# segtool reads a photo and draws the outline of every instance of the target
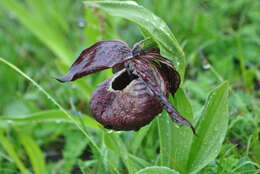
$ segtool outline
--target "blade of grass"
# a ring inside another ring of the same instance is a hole
[[[28,76],[18,68],[14,65],[11,63],[0,57],[0,61],[7,65],[21,75],[28,80],[40,90],[47,98],[51,101],[67,116],[78,128],[86,137],[91,143],[96,150],[97,150],[100,155],[102,155],[102,151],[101,150],[95,142],[90,136],[84,129],[85,128],[81,127],[80,122],[75,121],[73,118],[58,102],[44,89],[36,82]],[[111,166],[113,170],[117,173],[118,173],[118,171],[115,166]],[[111,165],[111,163],[108,164]]]
[[[34,113],[29,115],[12,117],[4,116],[0,116],[0,122],[6,122],[9,124],[30,124],[36,122],[62,122],[75,123],[65,115],[65,113],[60,110],[47,110],[49,111],[45,111]],[[104,127],[100,125],[100,124],[90,117],[86,115],[82,115],[82,120],[85,126],[90,127],[96,129],[101,129]],[[71,117],[77,122],[80,122],[80,120],[75,117]]]
[[[27,174],[31,173],[27,169],[23,163],[19,158],[18,154],[17,154],[15,149],[11,142],[9,141],[7,137],[4,136],[4,131],[0,129],[0,142],[5,150],[10,156],[14,161],[16,164],[18,168],[21,172],[23,174]]]
[[[132,136],[129,141],[131,150],[133,154],[137,154],[136,153],[139,148],[142,148],[141,144],[148,132],[150,127],[150,125],[147,126],[141,129],[137,132],[135,132]]]
[[[148,166],[150,166],[152,165],[143,159],[138,157],[131,154],[129,154],[129,159],[130,157],[131,161],[133,161],[136,166],[135,168],[141,169]]]
[[[39,174],[46,173],[45,165],[45,161],[44,156],[37,143],[29,136],[19,131],[18,133],[17,131],[19,138],[20,142],[21,142],[25,149],[29,157],[31,165],[32,165],[33,170],[35,174]]]
[[[126,146],[122,141],[122,140],[117,134],[113,133],[105,133],[104,136],[104,140],[106,147],[113,151],[115,153],[119,153],[120,156],[123,162],[127,168],[129,173],[130,174],[132,174],[136,172],[137,171],[135,167],[130,163],[133,161],[130,161],[129,156],[129,154],[127,150]]]
[[[18,68],[14,65],[4,59],[0,57],[0,61],[7,65],[21,75],[28,80],[35,86],[51,101],[69,118],[78,128],[78,129],[82,131],[82,132],[91,143],[96,149],[99,152],[101,152],[100,149],[94,141],[88,134],[89,133],[85,132],[83,128],[81,127],[79,122],[75,121],[75,120],[60,104],[44,89],[36,82],[28,76]]]

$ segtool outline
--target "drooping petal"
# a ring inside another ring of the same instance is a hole
[[[167,85],[168,81],[162,80],[158,81],[158,76],[168,75],[164,73],[162,74],[159,72],[163,69],[161,68],[157,69],[147,58],[148,57],[139,57],[139,59],[135,59],[131,61],[131,64],[129,68],[132,72],[144,81],[148,90],[150,91],[151,95],[152,96],[156,96],[158,100],[166,111],[167,111],[172,119],[175,123],[187,126],[191,128],[194,134],[196,134],[195,128],[193,126],[189,121],[179,114],[175,108],[168,102],[165,92],[168,92],[163,90],[162,89],[162,85],[168,86]],[[167,61],[164,63],[167,64]]]
[[[131,50],[126,43],[119,41],[113,40],[109,40],[111,41],[101,41],[96,43],[92,46],[82,51],[80,55],[77,59],[72,65],[69,72],[62,77],[57,79],[61,82],[64,82],[73,81],[84,76],[89,74],[95,72],[116,66],[133,57],[131,51]]]

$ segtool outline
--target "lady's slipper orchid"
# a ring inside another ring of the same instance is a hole
[[[89,48],[85,49],[80,55],[78,59],[73,63],[68,73],[62,77],[57,79],[61,82],[73,81],[84,76],[94,72],[109,68],[113,68],[114,76],[108,79],[99,86],[94,93],[91,102],[91,110],[93,117],[107,128],[117,130],[137,130],[147,124],[158,114],[164,109],[169,113],[174,122],[191,127],[195,134],[195,130],[191,124],[177,112],[175,108],[168,102],[167,97],[170,92],[174,95],[180,84],[180,76],[170,61],[160,55],[158,49],[151,49],[143,50],[137,43],[132,50],[127,44],[121,41],[110,40],[98,42]]]

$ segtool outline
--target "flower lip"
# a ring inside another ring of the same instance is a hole
[[[111,88],[114,90],[122,90],[126,88],[132,81],[139,78],[137,75],[129,73],[126,69],[121,70],[118,74],[120,75],[115,76],[111,82]]]

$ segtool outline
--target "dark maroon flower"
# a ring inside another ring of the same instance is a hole
[[[95,91],[91,100],[91,110],[93,117],[107,128],[117,130],[137,130],[150,122],[157,114],[161,113],[163,108],[169,113],[174,122],[191,127],[195,134],[195,130],[188,120],[182,117],[170,103],[168,102],[167,97],[170,92],[174,95],[180,84],[180,78],[179,74],[175,69],[171,62],[165,58],[161,56],[158,49],[141,49],[140,44],[136,44],[132,50],[125,42],[111,40],[98,42],[89,48],[85,49],[80,55],[78,59],[73,63],[68,73],[62,77],[57,79],[61,82],[73,81],[84,76],[94,72],[109,68],[113,68],[114,76],[102,83]]]

